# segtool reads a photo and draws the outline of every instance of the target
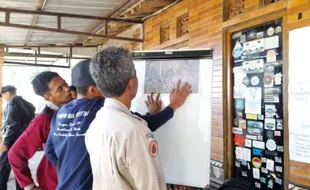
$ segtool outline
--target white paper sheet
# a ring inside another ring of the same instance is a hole
[[[251,149],[239,147],[236,147],[235,150],[236,158],[240,160],[249,161],[250,163],[251,159]]]
[[[261,99],[262,89],[259,87],[248,87],[247,89],[246,87],[244,91],[245,95],[245,113],[250,114],[255,114],[260,115],[261,113]]]
[[[248,139],[245,139],[245,147],[247,147],[251,148],[252,146],[252,140]]]
[[[274,161],[273,160],[267,159],[267,163],[266,166],[267,170],[274,171]]]
[[[309,59],[309,51],[308,44],[310,44],[310,27],[307,27],[296,30],[290,31],[289,36],[289,78],[290,76],[289,85],[289,151],[290,159],[301,162],[310,163],[310,122],[309,111],[304,111],[310,109],[310,79],[309,75],[310,65],[307,60]]]
[[[265,149],[265,143],[260,141],[257,141],[253,140],[253,147],[261,149]]]
[[[269,49],[278,48],[279,46],[279,37],[277,34],[276,36],[270,37],[269,38],[265,38],[264,42],[264,46],[265,50]]]
[[[253,168],[253,178],[258,179],[260,179],[260,170],[257,168]]]
[[[245,161],[249,161],[250,163],[251,159],[251,149],[245,148],[243,148],[242,152],[243,150],[243,158]]]

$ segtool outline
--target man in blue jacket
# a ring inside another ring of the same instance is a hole
[[[97,112],[104,105],[104,98],[92,78],[89,71],[89,64],[90,60],[85,60],[77,64],[72,70],[72,84],[76,87],[78,95],[77,99],[61,107],[53,118],[51,125],[51,130],[46,145],[46,154],[51,163],[56,166],[58,174],[58,181],[57,190],[65,189],[72,190],[87,190],[92,189],[93,178],[89,155],[85,145],[85,134],[95,117]],[[137,113],[134,113],[145,120],[148,124],[149,128],[154,131],[172,118],[175,110],[183,104],[187,97],[184,96],[175,91],[173,102],[163,110],[157,113],[150,113],[143,116]],[[147,104],[151,107],[160,105],[158,96],[155,101],[151,96]],[[190,93],[191,86],[189,84],[185,84],[185,88],[188,93]]]

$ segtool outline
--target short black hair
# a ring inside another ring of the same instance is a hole
[[[56,77],[60,77],[58,73],[49,71],[44,71],[35,76],[31,83],[33,87],[34,92],[38,95],[44,97],[44,94],[48,92],[49,89],[48,86],[51,80]]]
[[[79,94],[83,96],[87,95],[88,88],[91,86],[87,86],[85,87],[76,87],[77,94]]]
[[[70,86],[69,87],[71,91],[75,91],[76,93],[77,90],[75,86],[72,85]]]

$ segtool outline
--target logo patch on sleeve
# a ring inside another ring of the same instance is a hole
[[[149,147],[149,151],[150,153],[153,157],[157,156],[158,152],[158,144],[156,140],[154,140],[150,143]]]

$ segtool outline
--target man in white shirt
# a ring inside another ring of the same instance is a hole
[[[109,47],[96,55],[92,60],[90,66],[90,71],[97,86],[106,98],[104,106],[101,110],[99,110],[95,119],[86,133],[86,146],[90,156],[91,163],[94,181],[93,182],[93,190],[128,190],[132,189],[143,190],[166,190],[166,185],[158,154],[158,145],[153,135],[147,126],[147,123],[142,119],[134,115],[130,111],[131,101],[136,96],[138,85],[138,80],[136,76],[135,69],[129,51],[123,48],[113,47]],[[174,110],[181,106],[191,92],[191,86],[186,83],[180,90],[180,80],[178,84],[171,94],[169,99],[182,96],[179,101],[175,101],[170,105]]]

